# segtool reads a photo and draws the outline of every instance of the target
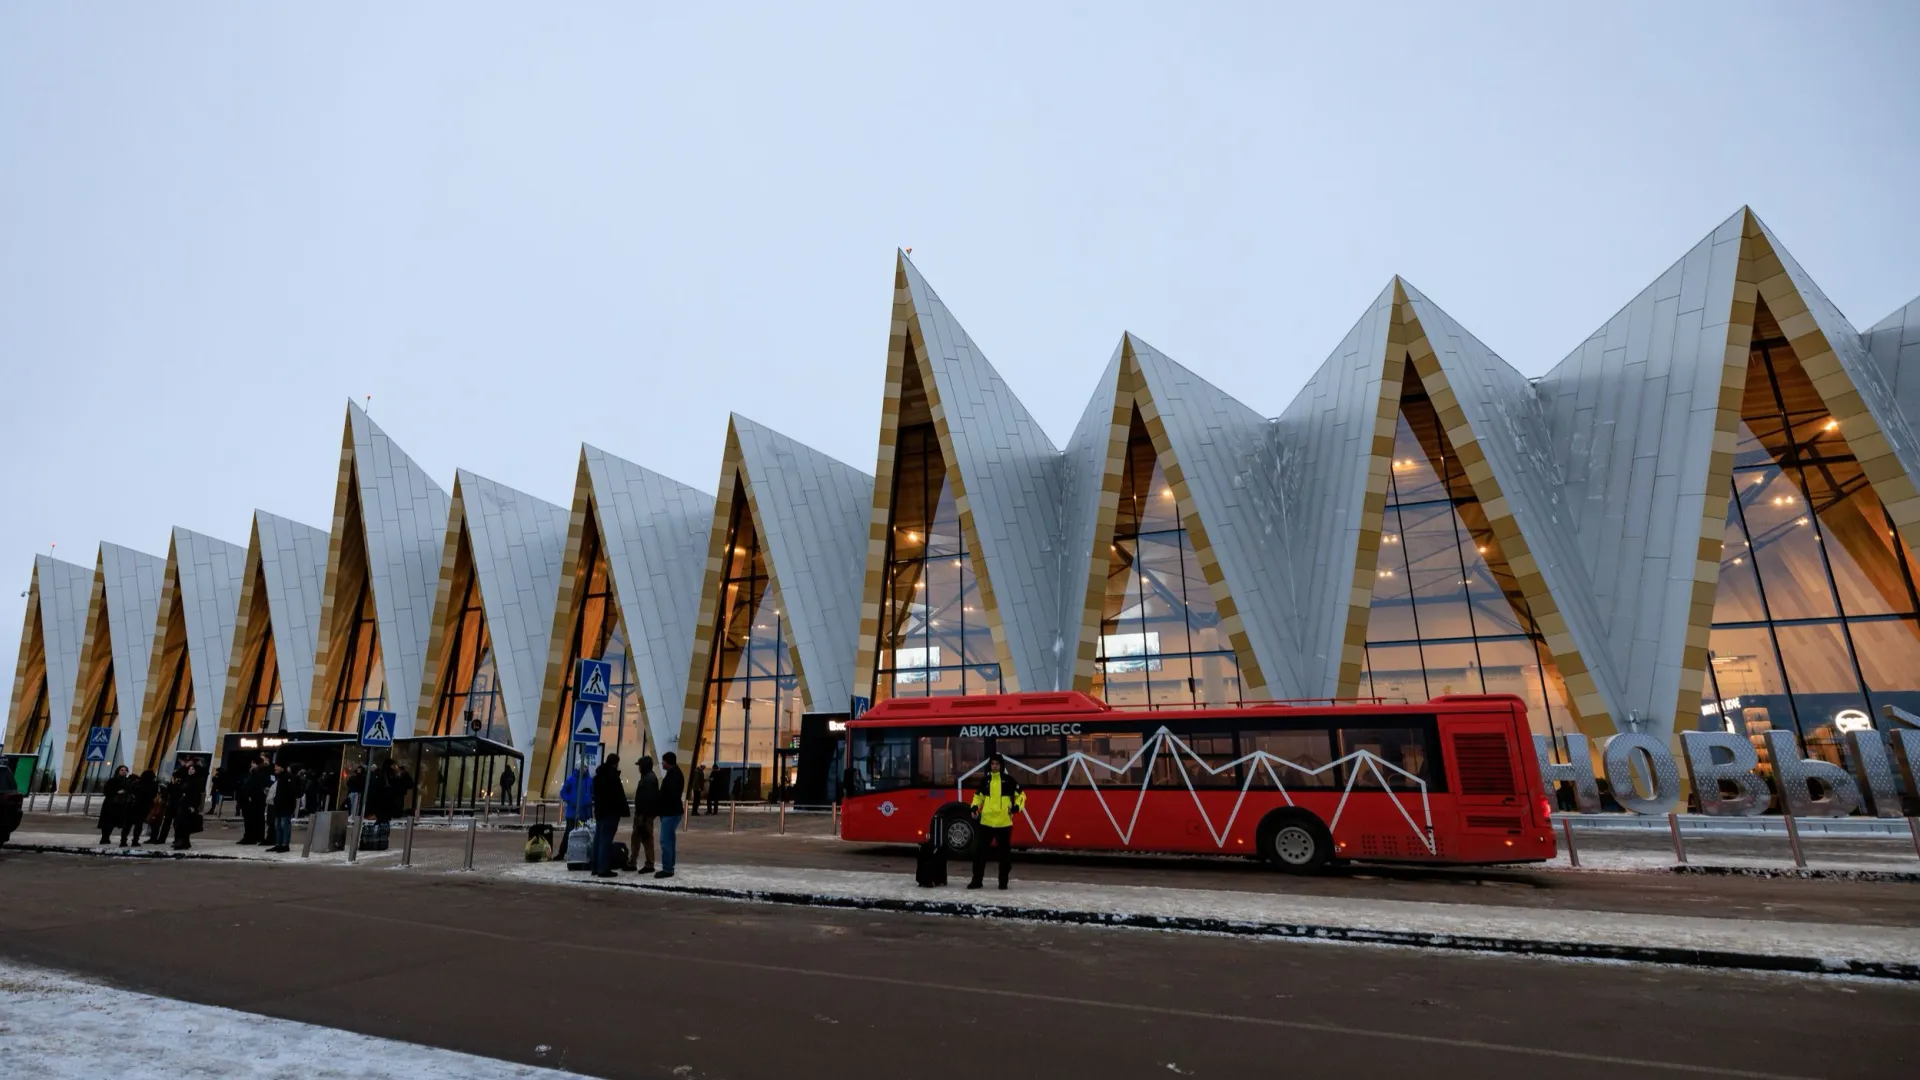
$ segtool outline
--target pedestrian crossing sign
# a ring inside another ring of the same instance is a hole
[[[111,727],[97,726],[89,728],[86,744],[84,760],[90,763],[104,763],[109,759],[112,731]]]
[[[588,659],[580,659],[579,666],[578,690],[576,696],[581,702],[605,703],[610,697],[611,664],[604,661]]]
[[[363,714],[360,733],[360,744],[366,747],[389,748],[393,745],[396,716],[392,711],[366,710]]]
[[[581,744],[596,744],[601,741],[603,703],[584,700],[575,701],[571,738],[573,742]]]

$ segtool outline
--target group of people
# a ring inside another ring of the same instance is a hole
[[[235,798],[242,821],[242,834],[237,843],[243,845],[268,845],[271,852],[290,853],[293,821],[298,814],[331,808],[339,778],[332,770],[279,763],[262,753],[252,761],[236,786]]]
[[[685,780],[677,763],[677,755],[670,751],[662,755],[660,775],[656,775],[654,759],[645,755],[638,760],[638,777],[631,799],[627,794],[617,754],[608,754],[589,780],[583,772],[570,773],[562,787],[562,800],[566,810],[568,830],[589,819],[595,823],[592,871],[598,877],[614,877],[618,870],[651,874],[659,880],[675,876],[677,831],[685,811]],[[622,819],[633,817],[632,835],[624,865],[617,864],[614,850]],[[655,824],[659,829],[658,866],[656,870]]]
[[[692,768],[689,783],[690,798],[687,809],[690,815],[699,816],[703,802],[708,816],[717,815],[725,786],[718,778],[711,779],[703,766],[697,764]],[[746,777],[743,770],[731,770],[730,791],[724,792],[731,803],[741,801],[746,794]]]
[[[134,777],[127,766],[118,766],[103,786],[103,802],[98,822],[103,846],[112,845],[114,832],[119,833],[119,847],[141,847],[144,828],[146,843],[165,843],[171,833],[173,851],[191,848],[191,837],[204,826],[200,808],[205,795],[205,781],[195,761],[189,760],[177,766],[169,778],[163,782],[151,768]]]

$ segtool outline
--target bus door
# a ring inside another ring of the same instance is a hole
[[[1482,836],[1519,837],[1528,823],[1528,811],[1513,725],[1509,717],[1465,718],[1443,718],[1442,723],[1452,775],[1451,787],[1461,828],[1466,833]]]

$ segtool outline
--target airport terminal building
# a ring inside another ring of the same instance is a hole
[[[358,406],[347,406],[332,520],[325,529],[256,512],[241,545],[175,528],[162,556],[104,542],[92,568],[36,557],[3,747],[14,769],[63,791],[97,786],[115,763],[157,768],[239,738],[349,744],[365,709],[391,710],[450,800],[491,798],[502,760],[533,794],[556,791],[568,757],[581,657],[612,664],[602,741],[624,757],[676,748],[746,798],[791,786],[803,735],[886,697],[1077,689],[1116,705],[1174,709],[1272,699],[1515,693],[1541,734],[1786,729],[1838,762],[1844,733],[1920,722],[1920,600],[1912,549],[1920,537],[1920,299],[1862,332],[1841,315],[1759,219],[1744,208],[1703,238],[1548,372],[1519,372],[1407,281],[1390,280],[1278,418],[1229,396],[1152,344],[1122,333],[1075,429],[1056,444],[904,253],[896,262],[874,462],[844,464],[743,416],[731,418],[717,478],[695,487],[583,444],[573,491],[554,503],[469,473],[431,478]]]

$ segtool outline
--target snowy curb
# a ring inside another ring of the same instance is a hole
[[[1782,868],[1704,864],[1675,864],[1670,867],[1671,873],[1716,876],[1738,876],[1775,879],[1831,880],[1872,883],[1920,883],[1920,871],[1856,869]]]
[[[567,883],[769,904],[1199,933],[1590,960],[1604,960],[1725,969],[1824,975],[1844,975],[1920,983],[1920,964],[1855,958],[1784,955],[1674,946],[1647,946],[1299,923],[1031,907],[952,900],[908,900],[788,890],[666,884],[570,877]]]

